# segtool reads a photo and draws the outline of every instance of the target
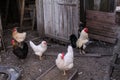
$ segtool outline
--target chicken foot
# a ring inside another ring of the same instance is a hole
[[[83,46],[80,48],[80,54],[83,55],[85,54],[84,48],[85,50],[86,46],[85,45],[81,45]]]
[[[85,51],[80,49],[79,51],[81,55],[84,55],[85,53]]]

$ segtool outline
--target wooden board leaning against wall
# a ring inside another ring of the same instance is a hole
[[[115,10],[115,4],[116,4],[114,0],[114,4],[113,2],[112,4],[113,0],[108,0],[110,1],[104,0],[93,0],[94,4],[93,9],[92,7],[91,9],[86,9],[86,24],[89,29],[90,35],[89,33],[90,37],[91,38],[107,42],[111,43],[115,43],[117,39],[117,33],[116,29],[117,31],[116,18],[116,14],[114,8]],[[94,6],[98,6],[96,9]],[[106,5],[105,6],[105,7],[102,6]],[[98,2],[100,3],[97,3]]]

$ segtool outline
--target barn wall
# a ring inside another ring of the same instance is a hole
[[[116,32],[117,28],[116,21],[116,16],[115,18],[116,14],[114,13],[105,12],[97,11],[87,10],[86,12],[87,16],[86,14],[87,19],[85,20],[87,20],[87,24],[86,24],[89,29],[89,34],[90,38],[91,38],[107,42],[111,43],[115,43],[117,38],[117,33]]]
[[[116,0],[94,0],[94,1],[90,3],[86,2],[88,3],[85,5],[87,6],[87,4],[91,4],[95,5],[90,9],[86,7],[86,19],[86,25],[89,29],[89,36],[90,38],[99,40],[111,43],[115,43],[117,39],[117,32],[116,34],[117,30],[116,32],[117,27],[116,20],[116,16],[115,7],[117,3]],[[88,1],[90,0],[86,0]]]
[[[59,39],[63,41],[68,41],[69,39],[69,37],[73,32],[77,37],[79,25],[79,0],[41,0],[37,2],[36,1],[37,11],[37,23],[38,31],[40,35],[45,31],[45,36],[51,37],[57,39]],[[44,15],[44,19],[43,17]]]
[[[37,30],[39,34],[40,37],[44,37],[45,36],[44,23],[44,12],[43,8],[44,10],[43,5],[43,0],[36,0],[36,10],[37,24]]]

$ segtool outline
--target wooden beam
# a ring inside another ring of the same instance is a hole
[[[63,71],[59,70],[56,65],[54,65],[50,68],[44,73],[39,77],[35,80],[75,80],[78,74],[78,70],[75,68],[71,68],[73,69],[69,70],[69,74],[68,72],[66,76],[63,75]],[[54,75],[54,76],[53,77],[53,75]]]
[[[77,6],[77,4],[75,3],[70,3],[62,2],[58,2],[59,5],[70,6]]]
[[[114,24],[111,24],[103,22],[97,21],[91,21],[87,19],[86,21],[87,21],[86,25],[88,28],[92,28],[100,30],[103,30],[108,32],[112,32],[112,33],[116,32],[117,28],[118,27]]]
[[[91,28],[89,29],[89,33],[98,35],[107,37],[112,38],[117,38],[117,33],[113,33],[102,30]]]

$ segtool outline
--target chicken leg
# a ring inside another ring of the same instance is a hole
[[[64,69],[64,74],[62,75],[66,75],[66,71]]]
[[[84,47],[85,49],[85,45],[82,45],[80,49],[80,54],[83,55],[85,54]]]
[[[42,56],[39,56],[39,59],[42,60],[43,59]]]

